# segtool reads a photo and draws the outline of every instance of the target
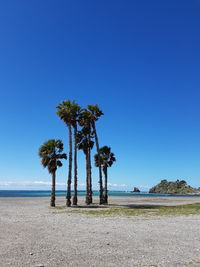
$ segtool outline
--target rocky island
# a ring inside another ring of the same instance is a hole
[[[155,186],[152,187],[149,191],[149,193],[153,193],[168,194],[200,194],[200,190],[192,187],[190,185],[189,186],[185,180],[177,180],[173,182],[172,181],[168,181],[165,179],[163,180],[161,180],[161,182]]]
[[[133,191],[130,192],[132,193],[140,193],[140,190],[136,187],[134,187]]]

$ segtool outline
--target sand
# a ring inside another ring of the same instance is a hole
[[[13,266],[11,267],[24,266],[28,267],[36,266],[55,267],[78,266],[82,267],[89,266],[153,266],[200,266],[200,215],[178,216],[161,216],[163,217],[151,216],[147,217],[143,215],[130,217],[115,215],[117,216],[100,216],[66,212],[69,208],[65,210],[57,210],[49,208],[49,198],[0,198],[0,267]],[[115,204],[129,205],[136,204],[160,204],[173,205],[200,202],[200,198],[178,197],[166,198],[156,197],[152,198],[146,197],[110,197],[109,202]],[[56,199],[58,205],[64,205],[65,201],[64,197],[60,197]],[[97,197],[94,202],[98,202]],[[83,204],[83,198],[80,198]]]

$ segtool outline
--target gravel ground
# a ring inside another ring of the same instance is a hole
[[[167,266],[178,266],[182,267],[187,266],[200,266],[200,215],[180,216],[147,217],[143,215],[130,217],[122,216],[105,216],[90,215],[75,213],[67,213],[69,209],[63,210],[57,210],[49,208],[49,198],[0,198],[0,267],[12,266],[29,267],[35,266],[54,267],[81,266],[79,267],[92,266],[119,266],[123,267],[136,266],[150,266],[154,267]],[[181,204],[196,202],[200,202],[200,198],[187,198],[175,197],[171,198],[125,197],[110,197],[110,203],[127,205],[132,204],[164,204],[168,205]],[[57,199],[57,205],[64,205],[65,200],[62,196]],[[83,198],[81,200],[83,204]]]

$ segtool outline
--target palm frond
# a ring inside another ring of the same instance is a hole
[[[59,160],[57,160],[57,165],[58,167],[62,167],[62,162]]]

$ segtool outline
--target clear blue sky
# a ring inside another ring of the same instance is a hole
[[[110,188],[121,189],[131,189],[134,185],[145,189],[157,183],[164,178],[171,180],[178,179],[185,179],[193,186],[200,186],[200,0],[169,0],[165,1],[133,0],[103,0],[99,1],[87,0],[66,0],[54,1],[50,0],[22,1],[0,1],[0,109],[1,125],[0,129],[1,151],[0,189],[17,188],[49,188],[50,177],[47,171],[42,168],[37,154],[39,146],[48,138],[62,138],[67,153],[68,133],[64,123],[57,118],[55,106],[61,101],[67,99],[74,100],[83,106],[98,103],[105,113],[97,125],[101,145],[110,145],[118,161],[109,171]],[[85,184],[85,163],[80,151],[79,158],[79,184]],[[58,172],[58,188],[66,188],[61,186],[67,179],[67,162]],[[93,169],[94,185],[97,184],[97,170]]]

